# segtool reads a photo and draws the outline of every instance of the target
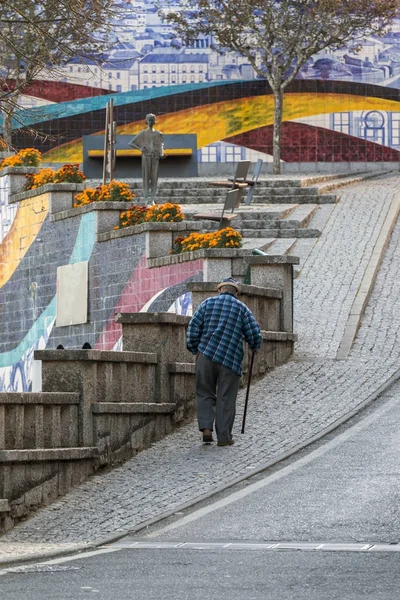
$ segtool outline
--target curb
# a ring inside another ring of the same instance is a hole
[[[371,258],[366,268],[364,275],[349,313],[343,336],[336,355],[336,360],[343,360],[347,358],[351,350],[367,304],[373,289],[375,281],[387,247],[390,241],[390,237],[396,224],[400,209],[400,192],[393,197],[385,219],[373,250]]]
[[[363,401],[350,411],[323,429],[317,434],[292,448],[278,457],[261,465],[255,469],[228,482],[210,491],[147,520],[143,521],[133,528],[117,534],[86,543],[79,543],[74,547],[67,550],[58,550],[34,554],[19,558],[15,557],[8,559],[0,560],[0,568],[15,566],[21,564],[72,555],[82,552],[93,550],[102,546],[109,545],[123,538],[141,531],[177,513],[192,507],[213,497],[242,482],[263,472],[293,456],[298,452],[319,441],[352,418],[375,401],[395,383],[400,379],[400,368],[395,373]]]
[[[391,173],[395,173],[398,171],[388,170],[384,170],[384,171],[356,173],[343,176],[343,180],[339,177],[331,183],[329,181],[323,183],[319,186],[319,194],[325,194],[330,192],[347,186],[356,184],[372,178],[376,178],[387,175]]]

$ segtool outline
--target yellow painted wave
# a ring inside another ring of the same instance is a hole
[[[49,194],[47,193],[35,197],[20,201],[14,220],[8,233],[0,244],[0,287],[2,287],[11,277],[18,267],[23,258],[38,234],[47,215],[49,206]]]
[[[198,137],[198,147],[200,148],[216,141],[261,127],[273,124],[273,96],[266,95],[220,102],[157,116],[157,128],[166,134],[181,133],[196,133]],[[284,121],[337,112],[372,110],[398,111],[400,106],[399,102],[391,100],[347,94],[311,93],[289,93],[285,95],[283,114]],[[44,155],[46,161],[57,162],[75,162],[79,163],[83,161],[82,142],[80,138],[50,151]],[[117,134],[134,134],[144,128],[144,119],[117,127]]]

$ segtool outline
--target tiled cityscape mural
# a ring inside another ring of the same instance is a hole
[[[32,86],[23,99],[24,104],[32,108],[27,125],[34,123],[42,132],[51,136],[45,143],[34,143],[47,153],[46,158],[51,162],[82,161],[82,134],[101,133],[104,126],[104,109],[108,95],[113,94],[119,133],[133,133],[142,128],[144,115],[151,111],[158,115],[157,126],[165,133],[198,133],[198,162],[232,162],[245,158],[270,160],[271,148],[272,101],[266,81],[256,78],[253,68],[239,55],[232,53],[220,54],[214,50],[208,37],[194,40],[191,47],[176,47],[171,32],[171,26],[161,21],[153,1],[131,1],[124,4],[124,18],[115,24],[113,46],[105,57],[102,66],[84,63],[79,59],[72,60],[57,71],[57,81],[52,81],[52,73],[42,73],[42,79]],[[284,118],[285,122],[282,159],[288,162],[331,161],[370,161],[397,160],[400,147],[400,109],[398,104],[400,84],[400,17],[386,36],[365,38],[357,52],[349,47],[336,52],[325,51],[313,57],[302,69],[286,95]],[[29,134],[20,131],[15,134],[15,143],[19,147],[33,144]]]

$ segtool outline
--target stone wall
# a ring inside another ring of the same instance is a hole
[[[255,362],[254,377],[261,377],[290,358],[294,342],[292,306],[293,265],[299,261],[296,257],[252,256],[249,250],[209,249],[178,255],[169,255],[175,237],[191,231],[210,227],[209,223],[189,222],[167,224],[151,223],[119,230],[114,229],[125,204],[105,203],[73,209],[73,197],[82,187],[74,184],[59,184],[6,196],[5,207],[15,207],[12,224],[0,243],[0,316],[4,325],[0,337],[0,531],[5,530],[36,508],[65,493],[100,467],[126,459],[166,435],[194,413],[195,373],[193,356],[186,350],[185,337],[189,316],[165,312],[179,296],[190,294],[194,308],[206,297],[216,293],[216,282],[233,275],[242,282],[242,298],[254,313],[261,325],[264,342]],[[88,322],[60,327],[56,321],[57,267],[79,262],[88,262]],[[23,181],[24,173],[17,170],[0,177],[0,189],[16,191]],[[40,369],[40,392],[27,392],[31,387],[30,368],[33,364]],[[246,382],[249,357],[246,353],[242,385]],[[80,348],[86,340],[93,348],[88,350]]]
[[[192,261],[183,266],[171,265],[156,269],[149,267],[146,257],[146,246],[152,252],[157,243],[149,243],[145,228],[132,228],[128,231],[114,231],[113,227],[118,223],[120,210],[127,204],[106,203],[73,209],[73,196],[81,187],[69,184],[49,185],[33,191],[9,195],[24,186],[26,172],[32,169],[15,168],[3,170],[0,174],[0,203],[2,222],[9,224],[3,230],[0,246],[0,319],[2,323],[0,330],[0,391],[31,391],[34,372],[33,353],[35,349],[55,348],[60,344],[69,349],[79,349],[86,341],[95,349],[108,350],[121,347],[122,328],[114,319],[115,312],[153,311],[153,301],[157,310],[168,310],[175,300],[185,292],[185,282],[202,278],[202,260]],[[88,262],[88,322],[69,326],[57,327],[56,316],[57,267],[79,263]]]

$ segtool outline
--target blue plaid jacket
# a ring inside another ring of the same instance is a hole
[[[187,348],[193,354],[200,352],[212,361],[223,365],[238,375],[242,375],[243,347],[243,337],[252,350],[258,350],[261,345],[262,339],[260,328],[249,308],[232,294],[228,293],[223,293],[218,296],[209,298],[201,303],[189,323],[186,340]]]

